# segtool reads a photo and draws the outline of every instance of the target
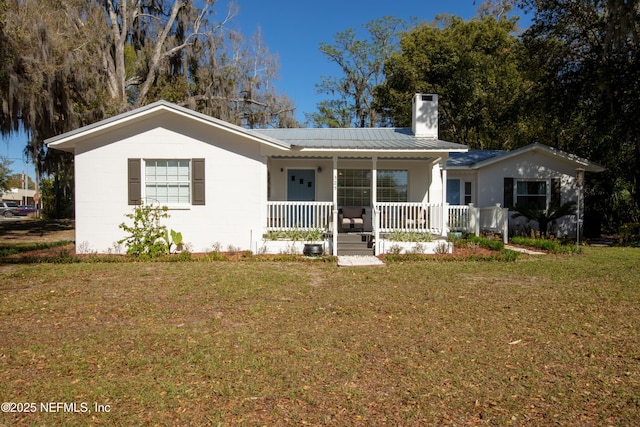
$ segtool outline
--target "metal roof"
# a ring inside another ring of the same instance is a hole
[[[454,152],[450,154],[447,163],[447,167],[452,168],[466,168],[475,169],[531,152],[538,152],[567,161],[572,162],[576,165],[584,168],[589,172],[601,172],[605,170],[601,165],[567,152],[539,143],[533,143],[526,146],[521,147],[511,151],[501,150],[470,150],[464,153]]]
[[[451,153],[447,161],[447,167],[465,167],[470,166],[479,162],[503,155],[508,152],[504,150],[470,150],[467,152],[462,153],[458,152]]]
[[[287,143],[294,147],[305,150],[331,149],[362,150],[457,150],[461,151],[468,149],[465,145],[444,141],[437,139],[415,137],[410,128],[299,128],[279,129],[254,129],[253,132]]]

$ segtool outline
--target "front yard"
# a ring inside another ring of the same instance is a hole
[[[587,248],[583,254],[519,258],[517,262],[442,261],[393,263],[384,268],[338,268],[332,263],[212,262],[85,263],[0,265],[0,396],[9,412],[0,413],[0,425],[449,425],[635,425],[640,418],[640,251],[628,248]]]

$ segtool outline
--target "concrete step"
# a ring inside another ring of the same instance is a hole
[[[370,238],[368,234],[352,233],[340,233],[338,236],[338,242],[337,246],[338,250],[338,255],[373,255],[373,247],[369,247],[368,241]]]
[[[364,236],[360,234],[352,233],[341,233],[339,234],[338,235],[338,243],[354,243],[361,242],[366,241],[367,236],[365,234]]]
[[[338,250],[338,256],[372,256],[375,254],[374,253],[373,249],[344,249],[339,247]]]

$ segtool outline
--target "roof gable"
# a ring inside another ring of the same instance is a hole
[[[576,167],[581,167],[590,172],[601,172],[605,170],[602,166],[573,154],[565,152],[561,150],[538,143],[534,143],[511,151],[495,150],[471,150],[466,153],[452,153],[446,165],[450,168],[454,168],[477,169],[530,153],[537,152],[569,162],[575,163]]]
[[[178,105],[164,101],[158,101],[153,103],[77,129],[43,141],[48,147],[70,152],[74,152],[76,145],[94,136],[153,117],[159,114],[169,113],[210,126],[228,131],[279,149],[291,149],[290,145],[285,142],[273,139],[267,136],[258,134],[246,129]]]

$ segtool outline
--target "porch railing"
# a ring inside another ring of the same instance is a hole
[[[378,232],[385,233],[397,231],[406,232],[427,232],[435,234],[441,234],[443,225],[443,204],[423,203],[380,202],[376,204],[377,214],[379,221]]]
[[[508,241],[508,209],[503,208],[498,204],[494,206],[481,208],[475,207],[472,203],[468,205],[450,205],[448,208],[448,227],[450,231],[460,231],[478,235],[482,232],[493,232],[502,235],[505,243]]]
[[[470,232],[472,225],[472,216],[475,212],[473,206],[463,205],[448,205],[448,227],[450,231],[455,231]]]
[[[267,231],[279,231],[295,229],[314,229],[329,230],[331,227],[333,202],[281,201],[267,201]]]

